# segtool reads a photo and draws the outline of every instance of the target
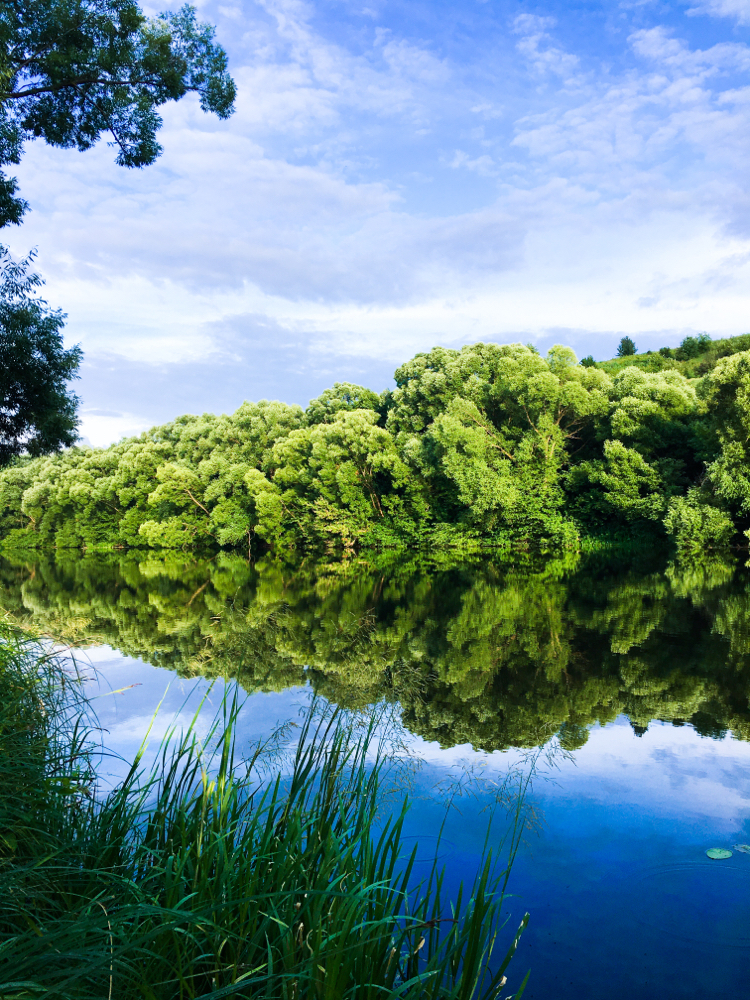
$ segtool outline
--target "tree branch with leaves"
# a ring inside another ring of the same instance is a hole
[[[190,93],[198,94],[201,108],[224,119],[233,114],[236,86],[227,71],[227,53],[214,41],[214,27],[197,21],[195,7],[189,6],[148,19],[133,0],[4,0],[0,7],[0,165],[19,164],[25,142],[39,137],[51,146],[88,150],[107,132],[112,138],[118,165],[141,168],[154,162],[163,149],[155,138],[163,122],[157,109]],[[0,226],[19,223],[28,205],[18,196],[16,180],[0,175]]]
[[[30,269],[35,255],[33,251],[25,260],[15,261],[5,247],[0,247],[0,467],[24,451],[31,455],[38,455],[73,444],[77,438],[77,398],[68,388],[69,380],[77,378],[82,356],[80,346],[65,349],[61,333],[66,317],[60,310],[51,309],[37,291],[44,281]]]

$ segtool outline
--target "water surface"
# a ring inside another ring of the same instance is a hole
[[[242,737],[253,739],[296,717],[313,690],[344,706],[361,709],[384,700],[399,714],[422,766],[415,775],[409,833],[429,856],[447,787],[462,774],[480,775],[474,796],[463,796],[447,820],[442,853],[451,883],[470,876],[482,847],[487,799],[511,768],[528,768],[529,754],[544,753],[527,799],[537,821],[526,833],[511,876],[510,929],[528,909],[532,918],[514,963],[508,992],[532,969],[527,995],[533,998],[743,997],[750,979],[750,855],[735,852],[729,861],[710,861],[704,850],[750,842],[750,581],[746,569],[716,564],[685,572],[657,554],[547,561],[521,566],[488,559],[452,564],[363,560],[336,566],[287,566],[221,554],[212,560],[130,553],[119,557],[6,558],[0,565],[0,606],[15,618],[78,646],[97,677],[97,708],[108,746],[127,760],[135,751],[162,700],[153,734],[159,736],[181,708],[188,714],[217,677],[210,699],[218,703],[225,681],[237,681],[250,696],[242,716]],[[110,757],[102,765],[115,780],[121,765]]]

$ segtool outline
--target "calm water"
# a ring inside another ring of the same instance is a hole
[[[419,562],[288,567],[223,555],[207,560],[116,557],[0,562],[0,608],[67,642],[86,645],[85,659],[97,673],[97,709],[110,749],[131,758],[163,697],[154,735],[198,702],[213,678],[235,678],[250,695],[242,719],[242,733],[250,740],[297,716],[313,690],[352,709],[383,701],[394,704],[422,766],[412,778],[414,803],[409,831],[429,858],[446,793],[462,777],[468,791],[449,814],[442,851],[451,882],[470,875],[481,850],[490,791],[512,770],[526,771],[534,754],[542,753],[527,801],[535,816],[516,861],[510,884],[510,929],[528,909],[532,918],[513,964],[508,993],[531,967],[527,996],[535,998],[678,998],[746,996],[750,975],[750,855],[737,852],[728,861],[710,861],[704,850],[750,842],[750,575],[746,569],[715,564],[687,573],[654,556],[558,561],[520,567],[484,560],[454,566]],[[120,765],[110,758],[101,766],[115,779]],[[222,680],[209,697],[220,700]]]

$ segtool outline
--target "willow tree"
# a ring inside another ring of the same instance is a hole
[[[697,389],[706,414],[706,453],[709,458],[704,478],[683,498],[675,498],[670,505],[667,521],[668,530],[675,535],[678,545],[685,552],[700,553],[707,549],[718,549],[726,545],[738,532],[745,532],[745,545],[750,538],[750,350],[720,359],[714,369],[701,380]]]
[[[597,420],[608,412],[611,381],[600,369],[579,366],[570,348],[554,347],[544,359],[532,348],[519,345],[476,344],[458,351],[440,348],[417,356],[397,370],[387,425],[410,467],[426,480],[433,515],[438,522],[462,524],[467,530],[484,534],[498,531],[514,537],[545,537],[571,541],[577,533],[574,525],[561,514],[564,502],[561,475],[572,454],[593,435]]]

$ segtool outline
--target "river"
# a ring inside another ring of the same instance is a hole
[[[420,864],[431,858],[446,799],[453,797],[440,847],[449,885],[471,876],[482,850],[488,804],[531,775],[525,801],[528,819],[509,884],[508,926],[514,928],[526,910],[531,916],[509,976],[509,993],[531,968],[526,997],[536,999],[733,997],[745,995],[750,977],[750,855],[735,846],[750,843],[750,573],[744,566],[713,562],[685,569],[658,552],[526,560],[368,557],[337,564],[252,562],[225,552],[207,560],[179,554],[7,556],[0,562],[0,607],[12,618],[69,644],[87,676],[109,755],[100,762],[104,780],[114,781],[152,724],[152,745],[176,718],[188,718],[204,695],[204,728],[226,684],[237,684],[247,697],[241,718],[241,738],[252,741],[297,718],[314,694],[355,711],[386,705],[395,716],[411,759],[409,836],[419,845]],[[734,852],[725,860],[710,860],[705,851],[716,846]]]

